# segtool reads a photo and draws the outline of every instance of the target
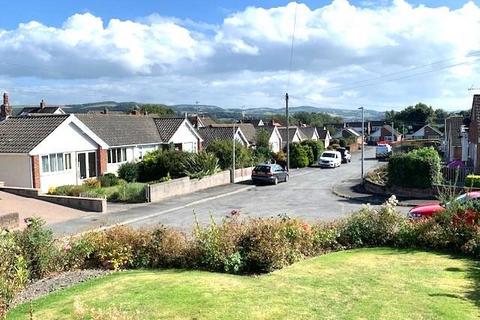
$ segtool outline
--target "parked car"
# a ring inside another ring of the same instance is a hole
[[[280,182],[287,182],[289,178],[288,172],[281,166],[277,164],[262,164],[255,167],[252,172],[252,181],[255,183],[266,183],[277,184]]]
[[[351,162],[351,157],[352,157],[350,152],[345,148],[338,148],[335,150],[341,153],[342,164],[343,163],[347,163]]]
[[[480,201],[480,191],[475,191],[473,192],[469,192],[461,195],[456,198],[450,202],[445,203],[435,202],[429,203],[422,205],[417,206],[411,209],[408,213],[408,217],[411,219],[417,219],[428,218],[433,216],[446,210],[449,206],[453,204],[453,202],[460,204],[465,203],[468,201]]]
[[[342,161],[342,157],[340,152],[336,151],[327,151],[323,152],[319,159],[318,163],[320,167],[325,168],[334,168],[339,167]]]
[[[392,152],[392,147],[388,144],[378,144],[376,148],[376,159],[382,160],[386,160],[387,159],[391,156]]]

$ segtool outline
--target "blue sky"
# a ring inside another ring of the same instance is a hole
[[[289,90],[292,105],[330,106],[353,109],[360,105],[379,110],[403,107],[420,101],[448,109],[466,109],[471,102],[470,86],[480,87],[479,71],[480,47],[480,1],[454,0],[428,0],[418,1],[396,0],[359,0],[303,1],[297,4],[286,1],[174,1],[86,0],[2,1],[0,27],[0,89],[9,92],[14,104],[35,104],[43,98],[54,104],[89,102],[103,100],[151,102],[175,104],[200,102],[228,107],[279,107],[285,90]],[[297,9],[297,21],[292,69],[288,69],[293,17]]]
[[[230,13],[242,10],[249,6],[273,7],[287,5],[290,1],[267,0],[259,1],[245,1],[231,0],[227,1],[213,0],[198,0],[180,1],[158,0],[80,0],[53,0],[31,1],[19,0],[14,1],[8,0],[0,1],[2,12],[2,18],[0,22],[0,26],[7,29],[15,28],[19,23],[34,20],[40,21],[53,26],[61,26],[65,19],[76,13],[83,12],[90,12],[107,20],[112,18],[125,19],[137,19],[155,13],[166,16],[171,16],[183,19],[190,19],[215,24],[220,23]],[[433,7],[446,6],[456,9],[464,5],[468,0],[419,0],[407,2],[416,5],[422,4]],[[384,0],[354,0],[350,3],[361,6],[381,6],[389,2]],[[301,1],[312,8],[317,8],[332,2],[325,0],[320,1]]]

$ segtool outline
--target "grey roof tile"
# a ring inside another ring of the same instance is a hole
[[[154,118],[154,121],[161,139],[162,139],[163,142],[169,142],[170,140],[181,125],[184,122],[185,118]]]
[[[76,114],[77,119],[78,118],[91,130],[111,147],[118,146],[123,146],[143,144],[153,144],[166,142],[160,135],[153,118],[149,116],[137,115],[98,114]]]
[[[0,123],[0,153],[28,153],[44,140],[49,135],[70,116],[66,115],[37,115],[33,116],[11,117]]]

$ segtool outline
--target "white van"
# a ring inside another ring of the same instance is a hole
[[[319,159],[318,163],[320,167],[329,168],[335,168],[340,166],[342,161],[342,157],[340,152],[336,151],[327,151],[323,152]]]

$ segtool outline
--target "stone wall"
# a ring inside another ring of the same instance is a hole
[[[39,193],[38,189],[27,188],[11,187],[6,187],[2,186],[0,190],[6,192],[29,198],[33,198],[68,207],[84,211],[106,213],[107,211],[107,203],[106,199],[98,198],[92,198],[74,197],[66,196],[50,195]]]
[[[147,202],[157,202],[177,196],[187,194],[206,189],[218,186],[230,184],[232,179],[231,172],[227,170],[214,175],[208,176],[201,179],[191,179],[187,177],[176,179],[161,183],[153,184],[147,186]],[[244,168],[235,170],[235,182],[245,181],[251,178],[252,168]]]

